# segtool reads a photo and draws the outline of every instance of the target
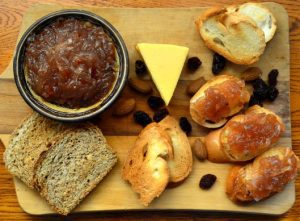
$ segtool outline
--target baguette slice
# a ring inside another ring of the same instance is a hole
[[[262,5],[263,4],[255,3],[246,3],[241,5],[236,8],[236,12],[248,16],[255,21],[256,25],[260,28],[261,28],[264,33],[265,38],[265,42],[266,42],[270,41],[273,37],[276,31],[277,26],[276,25],[276,20],[274,16],[269,10],[269,9]]]
[[[10,173],[22,180],[28,187],[33,188],[34,186],[34,167],[38,160],[41,154],[49,149],[49,146],[47,146],[47,142],[55,136],[65,130],[68,126],[52,120],[43,117],[37,113],[33,113],[25,119],[23,121],[15,130],[12,134],[8,145],[4,153],[4,159],[5,165]]]
[[[256,62],[264,51],[266,45],[263,31],[256,25],[254,21],[247,16],[237,12],[228,12],[226,8],[213,8],[204,13],[196,22],[199,32],[207,47],[220,54],[233,63],[248,65]]]
[[[35,183],[36,188],[54,210],[61,214],[66,215],[76,207],[86,195],[88,195],[107,174],[117,162],[117,158],[116,155],[107,143],[105,138],[99,129],[95,126],[91,124],[83,124],[76,128],[70,129],[55,137],[53,142],[49,144],[50,147],[48,151],[42,154],[36,166]]]
[[[169,136],[171,140],[173,151],[173,157],[168,159],[168,165],[170,173],[170,177],[169,182],[179,182],[185,179],[190,173],[192,169],[193,160],[191,148],[187,137],[185,133],[181,129],[177,120],[170,116],[166,116],[163,120],[159,122],[159,124]]]
[[[122,175],[123,179],[129,181],[134,191],[140,195],[140,200],[144,206],[148,206],[151,201],[162,193],[166,187],[169,181],[169,170],[167,162],[167,159],[172,156],[172,147],[170,138],[156,122],[150,124],[142,130],[136,141],[134,146],[130,150],[129,152],[123,168]]]

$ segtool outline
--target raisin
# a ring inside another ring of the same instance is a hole
[[[162,98],[160,97],[155,96],[151,96],[147,99],[149,100],[147,101],[150,108],[154,110],[156,110],[165,105],[165,104]]]
[[[267,98],[269,89],[268,86],[266,89],[262,88],[259,88],[253,91],[253,95],[258,98],[258,99],[263,101],[264,100]]]
[[[206,190],[211,188],[215,182],[217,178],[215,175],[211,174],[207,174],[203,176],[202,177],[200,181],[199,185],[201,189],[205,189]]]
[[[146,113],[142,111],[136,111],[134,114],[134,118],[135,122],[143,126],[144,127],[151,123],[152,121],[152,120],[147,113]]]
[[[225,67],[226,63],[226,59],[222,56],[216,53],[213,55],[213,59],[212,70],[213,74],[216,75],[220,73]]]
[[[160,109],[156,112],[155,113],[153,117],[153,119],[155,122],[159,122],[166,117],[169,113],[167,109],[165,108],[161,108],[163,109]]]
[[[272,69],[268,75],[268,82],[269,86],[275,87],[277,84],[277,78],[279,73],[277,69]]]
[[[273,86],[269,87],[269,88],[267,96],[268,100],[273,101],[276,99],[279,93],[278,89]]]
[[[140,60],[137,60],[135,63],[135,70],[137,75],[140,76],[144,75],[147,71],[147,70],[146,66],[144,62]]]
[[[254,95],[251,95],[248,106],[250,107],[256,105],[263,106],[262,100],[261,100]]]
[[[192,57],[188,59],[187,66],[190,71],[195,71],[200,67],[202,63],[200,59],[197,57]]]
[[[186,117],[181,117],[179,123],[182,130],[187,134],[188,134],[192,131],[192,127],[190,123],[187,119]]]
[[[255,79],[255,80],[251,82],[254,89],[255,90],[259,89],[263,89],[267,90],[268,89],[268,85],[260,78],[259,78]]]

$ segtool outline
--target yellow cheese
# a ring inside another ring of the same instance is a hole
[[[154,82],[160,94],[166,105],[168,105],[172,97],[174,92],[182,70],[183,66],[187,56],[189,49],[186,47],[174,45],[164,44],[137,43],[137,49],[140,53],[144,60]]]

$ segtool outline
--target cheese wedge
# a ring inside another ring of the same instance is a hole
[[[139,43],[136,47],[145,62],[147,67],[156,86],[160,94],[166,105],[168,105],[172,97],[176,87],[178,81],[189,50],[187,47],[165,44],[157,44],[143,43]]]

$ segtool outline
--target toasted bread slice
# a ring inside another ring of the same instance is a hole
[[[117,158],[115,153],[107,143],[105,138],[99,129],[94,125],[86,123],[72,129],[67,130],[55,137],[53,142],[49,143],[49,150],[43,154],[41,156],[36,166],[35,183],[36,188],[54,210],[61,214],[66,215],[76,207],[86,195],[88,195],[107,174],[117,162]]]
[[[144,206],[147,206],[154,198],[159,196],[164,190],[169,182],[170,174],[167,160],[172,154],[172,149],[170,137],[168,135],[156,122],[150,124],[142,130],[136,141],[134,146],[130,150],[129,152],[123,168],[122,175],[123,179],[128,181],[131,183],[133,190],[140,195],[140,200]]]
[[[192,168],[193,161],[191,148],[187,137],[185,133],[181,129],[177,120],[170,116],[168,116],[158,123],[171,138],[174,158],[168,159],[168,163],[170,174],[170,182],[179,182],[186,178],[189,174],[191,172]]]
[[[258,201],[268,197],[275,193],[280,192],[284,189],[285,185],[296,177],[299,166],[299,159],[292,150],[290,147],[274,147],[256,158],[253,162],[243,167],[235,167],[231,170],[227,179],[227,184],[226,191],[230,199],[234,201],[240,201],[244,202],[253,201]]]
[[[238,78],[231,75],[220,75],[213,78],[206,82],[190,100],[190,113],[193,120],[197,123],[205,127],[210,128],[217,128],[223,126],[227,121],[227,117],[231,116],[239,112],[250,99],[250,95],[245,86],[245,82]]]
[[[250,17],[237,12],[228,12],[226,8],[212,8],[199,17],[196,23],[202,38],[207,47],[220,54],[233,63],[247,65],[252,64],[258,60],[260,56],[264,51],[266,45],[264,33]]]
[[[34,168],[41,154],[49,149],[49,145],[48,147],[47,144],[53,137],[65,130],[68,126],[41,116],[37,113],[33,113],[26,118],[15,130],[12,134],[8,145],[5,151],[4,156],[5,167],[6,166],[10,173],[22,180],[28,187],[33,188],[34,186],[34,175],[35,171]]]
[[[277,26],[276,25],[276,20],[274,16],[270,11],[270,10],[263,5],[258,3],[246,3],[236,7],[235,11],[239,13],[250,17],[256,24],[264,33],[265,41],[266,42],[270,41],[273,37],[276,31]]]

